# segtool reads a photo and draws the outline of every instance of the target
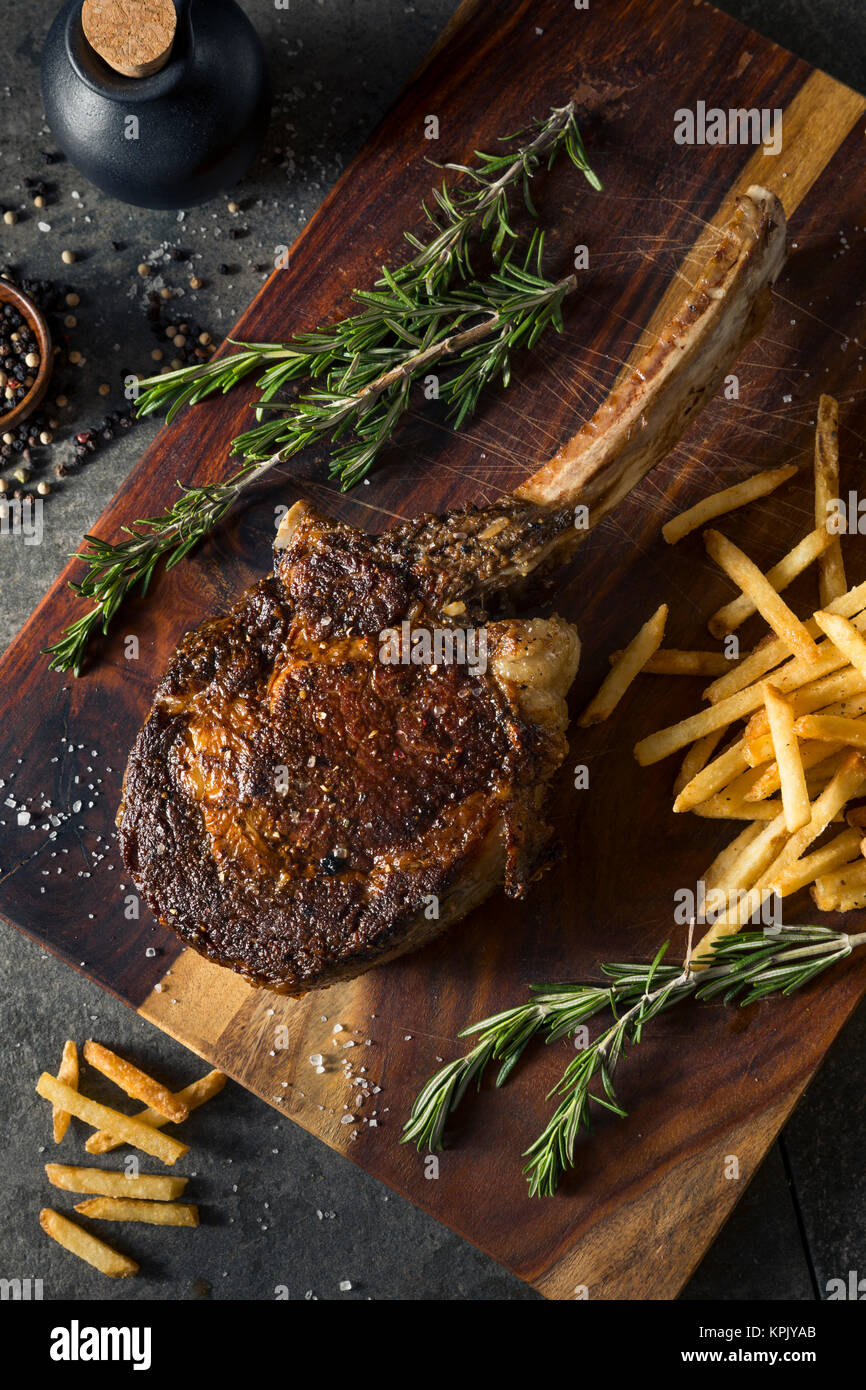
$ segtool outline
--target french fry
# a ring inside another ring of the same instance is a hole
[[[866,720],[829,715],[807,714],[799,717],[795,724],[795,732],[800,738],[866,749]]]
[[[834,871],[817,877],[811,891],[812,898],[821,911],[848,911],[866,905],[866,860],[861,859],[856,863],[846,865]]]
[[[797,717],[824,710],[829,706],[850,699],[866,689],[866,679],[854,668],[848,666],[794,689],[789,695]],[[769,735],[769,726],[764,708],[754,713],[747,730],[745,751],[748,760],[761,754],[764,745],[759,741]]]
[[[828,705],[820,707],[816,712],[822,715],[833,716],[839,716],[844,718],[859,719],[866,714],[866,693]]]
[[[772,891],[776,891],[776,882],[784,879],[785,872],[797,861],[858,792],[866,779],[866,762],[857,752],[850,752],[824,790],[813,803],[809,823],[793,834],[763,877],[763,884]]]
[[[851,827],[860,830],[861,834],[866,825],[866,804],[862,804],[858,806],[851,807],[846,810],[846,822]],[[861,851],[866,857],[866,849],[861,844]]]
[[[705,698],[715,703],[754,683],[788,658],[789,650],[780,639],[773,637],[765,640],[726,674],[714,682],[703,692]],[[825,606],[825,611],[852,618],[866,608],[866,580],[830,604]],[[821,634],[817,624],[812,617],[803,624],[810,636],[815,637]]]
[[[735,886],[737,882],[736,870],[744,851],[749,848],[760,835],[764,833],[765,827],[759,822],[751,822],[718,854],[709,867],[701,876],[706,891]]]
[[[77,1046],[73,1040],[67,1040],[64,1045],[60,1066],[58,1070],[58,1079],[74,1089],[78,1089],[79,1079],[79,1070]],[[62,1141],[68,1129],[71,1119],[71,1114],[54,1106],[52,1112],[54,1141],[56,1145]]]
[[[782,801],[775,799],[753,802],[747,801],[744,796],[733,797],[726,793],[721,793],[694,807],[693,813],[703,818],[744,820],[755,822],[766,822],[773,821],[782,809]]]
[[[115,1136],[170,1165],[188,1151],[188,1146],[173,1138],[164,1135],[154,1128],[90,1099],[47,1073],[41,1073],[35,1089],[41,1096],[71,1113],[96,1129],[107,1129]]]
[[[700,771],[708,764],[723,734],[723,730],[715,730],[695,742],[687,749],[674,785],[674,796],[677,797]]]
[[[223,1090],[227,1078],[225,1074],[217,1070],[213,1070],[176,1093],[176,1097],[186,1104],[189,1111],[196,1109]],[[99,1154],[111,1151],[122,1145],[126,1140],[114,1136],[106,1130],[99,1130],[87,1139],[85,1147],[88,1153]],[[154,1128],[163,1128],[168,1122],[165,1116],[152,1109],[148,1108],[136,1114],[133,1118]]]
[[[585,727],[601,722],[608,718],[650,657],[659,647],[663,638],[668,612],[667,604],[662,604],[640,630],[625,649],[619,660],[611,669],[597,693],[578,720],[580,726]]]
[[[764,873],[777,857],[788,837],[784,822],[784,814],[780,811],[773,821],[760,827],[760,831],[740,852],[737,858],[727,866],[727,881],[729,886],[749,889],[756,886]]]
[[[796,861],[789,869],[778,876],[776,880],[775,890],[781,897],[787,897],[807,886],[820,876],[857,860],[859,853],[859,830],[847,828],[826,845]]]
[[[784,812],[780,811],[773,820],[762,826],[760,833],[749,842],[736,860],[727,867],[728,879],[723,885],[729,893],[739,888],[740,895],[733,908],[718,917],[692,952],[691,963],[694,970],[705,969],[710,962],[709,958],[712,942],[735,933],[745,925],[771,894],[761,887],[763,876],[789,838],[784,824]]]
[[[76,1204],[74,1209],[82,1215],[95,1219],[129,1222],[142,1222],[161,1226],[198,1227],[198,1209],[196,1204],[128,1199],[112,1197],[96,1197],[87,1201]]]
[[[833,542],[833,537],[824,526],[809,533],[773,567],[766,574],[767,581],[777,593],[784,590],[820,556],[824,553]],[[712,635],[721,638],[735,631],[757,611],[752,599],[747,594],[742,594],[724,606],[709,619],[708,628]]]
[[[698,962],[699,957],[708,955],[712,941],[735,933],[753,917],[773,894],[781,891],[791,879],[791,873],[806,850],[823,832],[860,788],[866,778],[866,763],[857,753],[849,753],[835,776],[813,804],[809,823],[790,837],[785,829],[783,812],[767,825],[763,835],[756,838],[743,853],[738,870],[739,886],[748,892],[731,911],[719,917],[692,952],[693,969],[705,968],[709,961]],[[781,847],[768,864],[767,857],[781,843]]]
[[[54,1186],[70,1192],[116,1197],[146,1198],[158,1201],[171,1201],[182,1194],[188,1182],[187,1178],[156,1175],[127,1176],[124,1172],[94,1168],[53,1164],[45,1164],[45,1171],[49,1181]]]
[[[758,566],[727,538],[717,531],[711,530],[704,534],[705,545],[710,556],[751,600],[778,637],[786,643],[793,654],[808,662],[817,662],[820,655],[816,644],[805,627],[768,581]]]
[[[714,651],[660,648],[649,657],[642,669],[644,673],[667,675],[706,675],[717,676],[727,671],[733,663],[722,653]],[[615,665],[623,655],[623,651],[616,651],[609,656],[610,665]]]
[[[771,684],[764,683],[764,698],[777,765],[779,770],[782,802],[787,830],[791,835],[808,823],[811,815],[811,805],[807,789],[805,774],[794,729],[795,721],[794,712],[790,702],[778,693]]]
[[[850,750],[844,747],[835,752],[830,752],[833,746],[824,745],[830,755],[821,762],[807,771],[806,778],[810,796],[812,800],[822,791],[838,770]],[[833,820],[844,820],[844,816],[841,812],[835,815]]]
[[[635,756],[640,764],[646,766],[658,761],[712,731],[723,728],[754,713],[763,704],[762,683],[757,683],[702,709],[693,715],[640,741],[635,747]],[[780,693],[797,692],[793,701],[796,714],[808,713],[822,706],[851,696],[866,688],[866,680],[858,670],[844,669],[845,659],[830,642],[827,653],[814,665],[816,679],[810,678],[808,663],[797,660],[788,663],[773,674],[773,684]],[[770,733],[765,711],[761,710],[752,734]]]
[[[729,784],[732,780],[748,769],[748,764],[744,755],[744,740],[740,739],[697,773],[689,783],[679,794],[673,804],[673,812],[680,813],[691,810]]]
[[[177,1099],[169,1089],[125,1059],[99,1043],[89,1040],[84,1045],[84,1057],[87,1062],[108,1077],[131,1097],[143,1101],[171,1121],[178,1123],[187,1118],[189,1111],[185,1103]]]
[[[737,932],[760,915],[766,901],[772,897],[772,893],[761,886],[729,891],[735,900],[732,907],[724,914],[718,917],[692,951],[690,963],[692,970],[697,971],[704,969],[712,964],[711,946],[714,942]]]
[[[767,495],[796,474],[797,465],[789,465],[754,475],[745,481],[706,497],[696,505],[673,518],[662,527],[662,534],[667,544],[674,544],[709,521]]]
[[[826,744],[817,742],[800,743],[799,752],[804,772],[817,768],[829,757],[843,749],[843,743]],[[746,796],[746,800],[757,801],[772,795],[781,788],[781,778],[778,762],[772,761],[763,771]]]
[[[848,887],[841,891],[834,909],[841,912],[860,911],[866,908],[866,887]],[[811,891],[814,899],[815,891],[814,885]]]
[[[815,620],[834,645],[844,656],[862,675],[866,676],[866,641],[851,621],[844,617],[820,610],[814,614]]]
[[[819,400],[814,456],[815,525],[826,530],[832,501],[839,499],[838,404],[832,396],[822,395]],[[839,534],[832,536],[832,543],[822,556],[819,565],[819,587],[822,606],[826,606],[845,592],[847,586]]]
[[[40,1225],[47,1235],[69,1251],[110,1277],[128,1277],[137,1273],[139,1266],[134,1260],[120,1253],[67,1218],[50,1208],[44,1208],[40,1213]]]

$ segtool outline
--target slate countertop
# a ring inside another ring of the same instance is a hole
[[[107,411],[123,406],[122,379],[127,365],[148,360],[155,343],[147,321],[147,294],[165,285],[184,293],[169,301],[172,310],[218,340],[261,283],[273,259],[275,241],[289,245],[427,50],[454,8],[454,0],[320,0],[283,11],[270,0],[241,0],[265,40],[276,93],[274,118],[263,154],[236,197],[236,214],[223,198],[181,215],[128,208],[100,195],[65,161],[56,162],[38,96],[39,49],[55,10],[35,0],[19,0],[5,15],[0,84],[3,137],[0,155],[0,205],[20,211],[15,226],[0,222],[0,264],[67,286],[80,297],[67,333],[85,360],[52,389],[69,397],[52,445],[34,452],[34,479],[49,483],[44,543],[27,548],[0,544],[0,646],[7,645],[155,432],[156,423],[141,423],[101,445],[80,470],[55,476],[72,461],[75,431],[99,428]],[[0,1108],[7,1119],[0,1157],[0,1276],[44,1278],[46,1298],[273,1299],[279,1287],[291,1298],[408,1299],[536,1299],[534,1292],[433,1220],[233,1084],[188,1122],[198,1165],[194,1188],[209,1216],[193,1243],[178,1233],[153,1232],[149,1274],[128,1282],[109,1281],[35,1235],[34,1208],[45,1199],[38,1166],[48,1158],[43,1110],[33,1102],[33,1077],[58,1061],[64,1037],[98,1035],[178,1087],[200,1073],[201,1065],[186,1050],[2,923],[3,987],[0,1015]],[[862,1075],[866,1049],[866,1013],[861,1009],[837,1041],[824,1067],[684,1295],[688,1299],[807,1300],[825,1296],[827,1280],[866,1266],[866,1176],[862,1162]],[[861,0],[727,0],[721,7],[859,90],[866,90],[866,9]],[[45,183],[45,208],[35,209],[23,179]],[[155,272],[145,279],[136,270],[143,261]],[[204,282],[194,293],[187,286],[192,274]]]

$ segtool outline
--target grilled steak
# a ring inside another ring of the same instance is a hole
[[[759,325],[784,254],[784,214],[771,194],[752,188],[737,207],[705,272],[640,363],[569,445],[522,488],[496,506],[419,518],[376,537],[322,518],[300,502],[291,509],[277,534],[273,573],[249,589],[228,614],[205,623],[180,643],[130,757],[118,821],[124,861],[155,915],[191,947],[256,982],[290,994],[328,985],[423,944],[484,899],[499,884],[518,897],[551,858],[544,806],[549,781],[566,754],[566,695],[577,668],[579,645],[575,628],[560,619],[496,617],[535,578],[568,559],[584,532],[575,522],[575,502],[586,501],[593,522],[671,448]]]

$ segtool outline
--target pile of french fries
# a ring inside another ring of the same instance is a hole
[[[89,1153],[105,1153],[127,1143],[171,1166],[188,1151],[188,1145],[159,1131],[169,1122],[179,1123],[223,1088],[226,1076],[214,1070],[177,1094],[102,1044],[89,1040],[84,1045],[84,1060],[118,1085],[127,1095],[144,1102],[148,1107],[133,1117],[90,1099],[79,1089],[79,1057],[75,1041],[66,1041],[57,1077],[42,1072],[36,1087],[38,1094],[52,1103],[55,1144],[62,1142],[74,1115],[95,1130],[85,1144]],[[90,1194],[92,1199],[76,1204],[74,1210],[87,1218],[190,1228],[198,1226],[198,1207],[178,1200],[188,1183],[184,1178],[49,1163],[44,1166],[48,1181],[57,1188],[77,1194]],[[60,1245],[110,1277],[129,1277],[140,1269],[136,1261],[118,1251],[51,1207],[40,1211],[40,1227]]]
[[[731,660],[728,652],[665,650],[662,646],[668,608],[662,604],[624,651],[613,655],[611,671],[579,722],[589,725],[609,716],[638,671],[712,676],[704,692],[704,706],[694,714],[641,740],[634,749],[638,762],[645,766],[686,750],[674,790],[673,812],[748,822],[702,875],[707,904],[711,893],[725,906],[692,954],[694,963],[712,941],[758,919],[768,898],[783,899],[807,887],[820,911],[847,911],[866,907],[866,805],[855,804],[866,794],[866,583],[848,588],[839,536],[840,516],[832,504],[839,497],[838,406],[833,397],[821,396],[817,422],[814,465],[815,528],[765,574],[730,540],[712,528],[703,533],[707,552],[741,592],[708,620],[711,634],[726,641],[755,612],[763,617],[771,631],[749,654]],[[664,539],[672,545],[712,519],[770,494],[798,470],[792,466],[759,475],[707,498],[663,527]],[[783,589],[810,565],[817,565],[820,607],[804,620],[797,616],[781,596]]]

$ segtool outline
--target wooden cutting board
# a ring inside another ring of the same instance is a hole
[[[500,1094],[486,1089],[461,1118],[435,1175],[397,1139],[413,1095],[440,1059],[463,1050],[455,1035],[469,1021],[524,998],[528,982],[592,976],[600,959],[648,959],[671,930],[672,892],[694,881],[735,827],[670,814],[671,764],[640,771],[630,755],[634,739],[694,708],[701,683],[643,677],[610,723],[574,736],[552,803],[566,857],[519,905],[498,895],[431,948],[326,993],[286,1002],[198,959],[135,908],[111,838],[125,755],[176,640],[267,568],[276,507],[304,495],[332,514],[369,528],[458,502],[491,500],[534,470],[585,420],[663,309],[666,286],[737,190],[756,180],[778,191],[789,213],[792,250],[768,328],[739,361],[740,399],[714,401],[675,453],[592,534],[556,599],[557,611],[578,623],[585,649],[572,703],[577,710],[600,680],[607,657],[664,598],[671,603],[670,643],[703,646],[705,616],[731,592],[705,561],[699,537],[665,548],[658,528],[678,508],[761,467],[810,458],[818,391],[841,398],[843,486],[856,486],[863,455],[862,279],[864,236],[863,99],[706,5],[685,0],[594,0],[587,11],[560,0],[467,1],[423,67],[234,330],[241,337],[275,339],[345,312],[353,285],[370,285],[382,260],[394,261],[434,175],[427,160],[462,159],[573,96],[580,104],[585,141],[606,188],[597,196],[564,167],[547,181],[540,203],[557,231],[548,244],[548,274],[564,274],[577,243],[591,249],[562,337],[524,358],[509,392],[490,392],[484,410],[457,439],[422,400],[372,483],[343,498],[327,485],[322,459],[305,460],[246,499],[217,537],[153,588],[147,605],[132,604],[81,680],[49,674],[39,652],[78,609],[62,575],[1,662],[0,773],[4,796],[33,807],[30,827],[0,809],[0,910],[13,923],[279,1109],[475,1243],[551,1298],[672,1298],[700,1260],[866,987],[865,964],[852,960],[803,996],[736,1015],[720,1006],[683,1007],[657,1021],[620,1073],[627,1123],[605,1116],[555,1199],[528,1200],[518,1156],[549,1115],[544,1094],[570,1055],[568,1044],[534,1054]],[[243,389],[187,413],[159,436],[95,529],[116,538],[124,521],[161,510],[182,482],[226,476],[226,442],[242,425],[250,395]],[[674,143],[675,110],[707,106],[784,109],[783,151]],[[811,526],[808,465],[799,483],[730,524],[748,552],[769,565]],[[340,1070],[347,1057],[381,1090],[359,1107]],[[866,555],[859,539],[847,548],[852,581],[866,577]],[[590,767],[590,790],[572,789],[576,763]],[[425,139],[426,116],[439,117],[439,141]],[[739,1156],[740,1180],[724,1176],[729,1154]],[[340,1123],[356,1109],[378,1125]],[[138,637],[139,659],[127,659],[129,636]]]

